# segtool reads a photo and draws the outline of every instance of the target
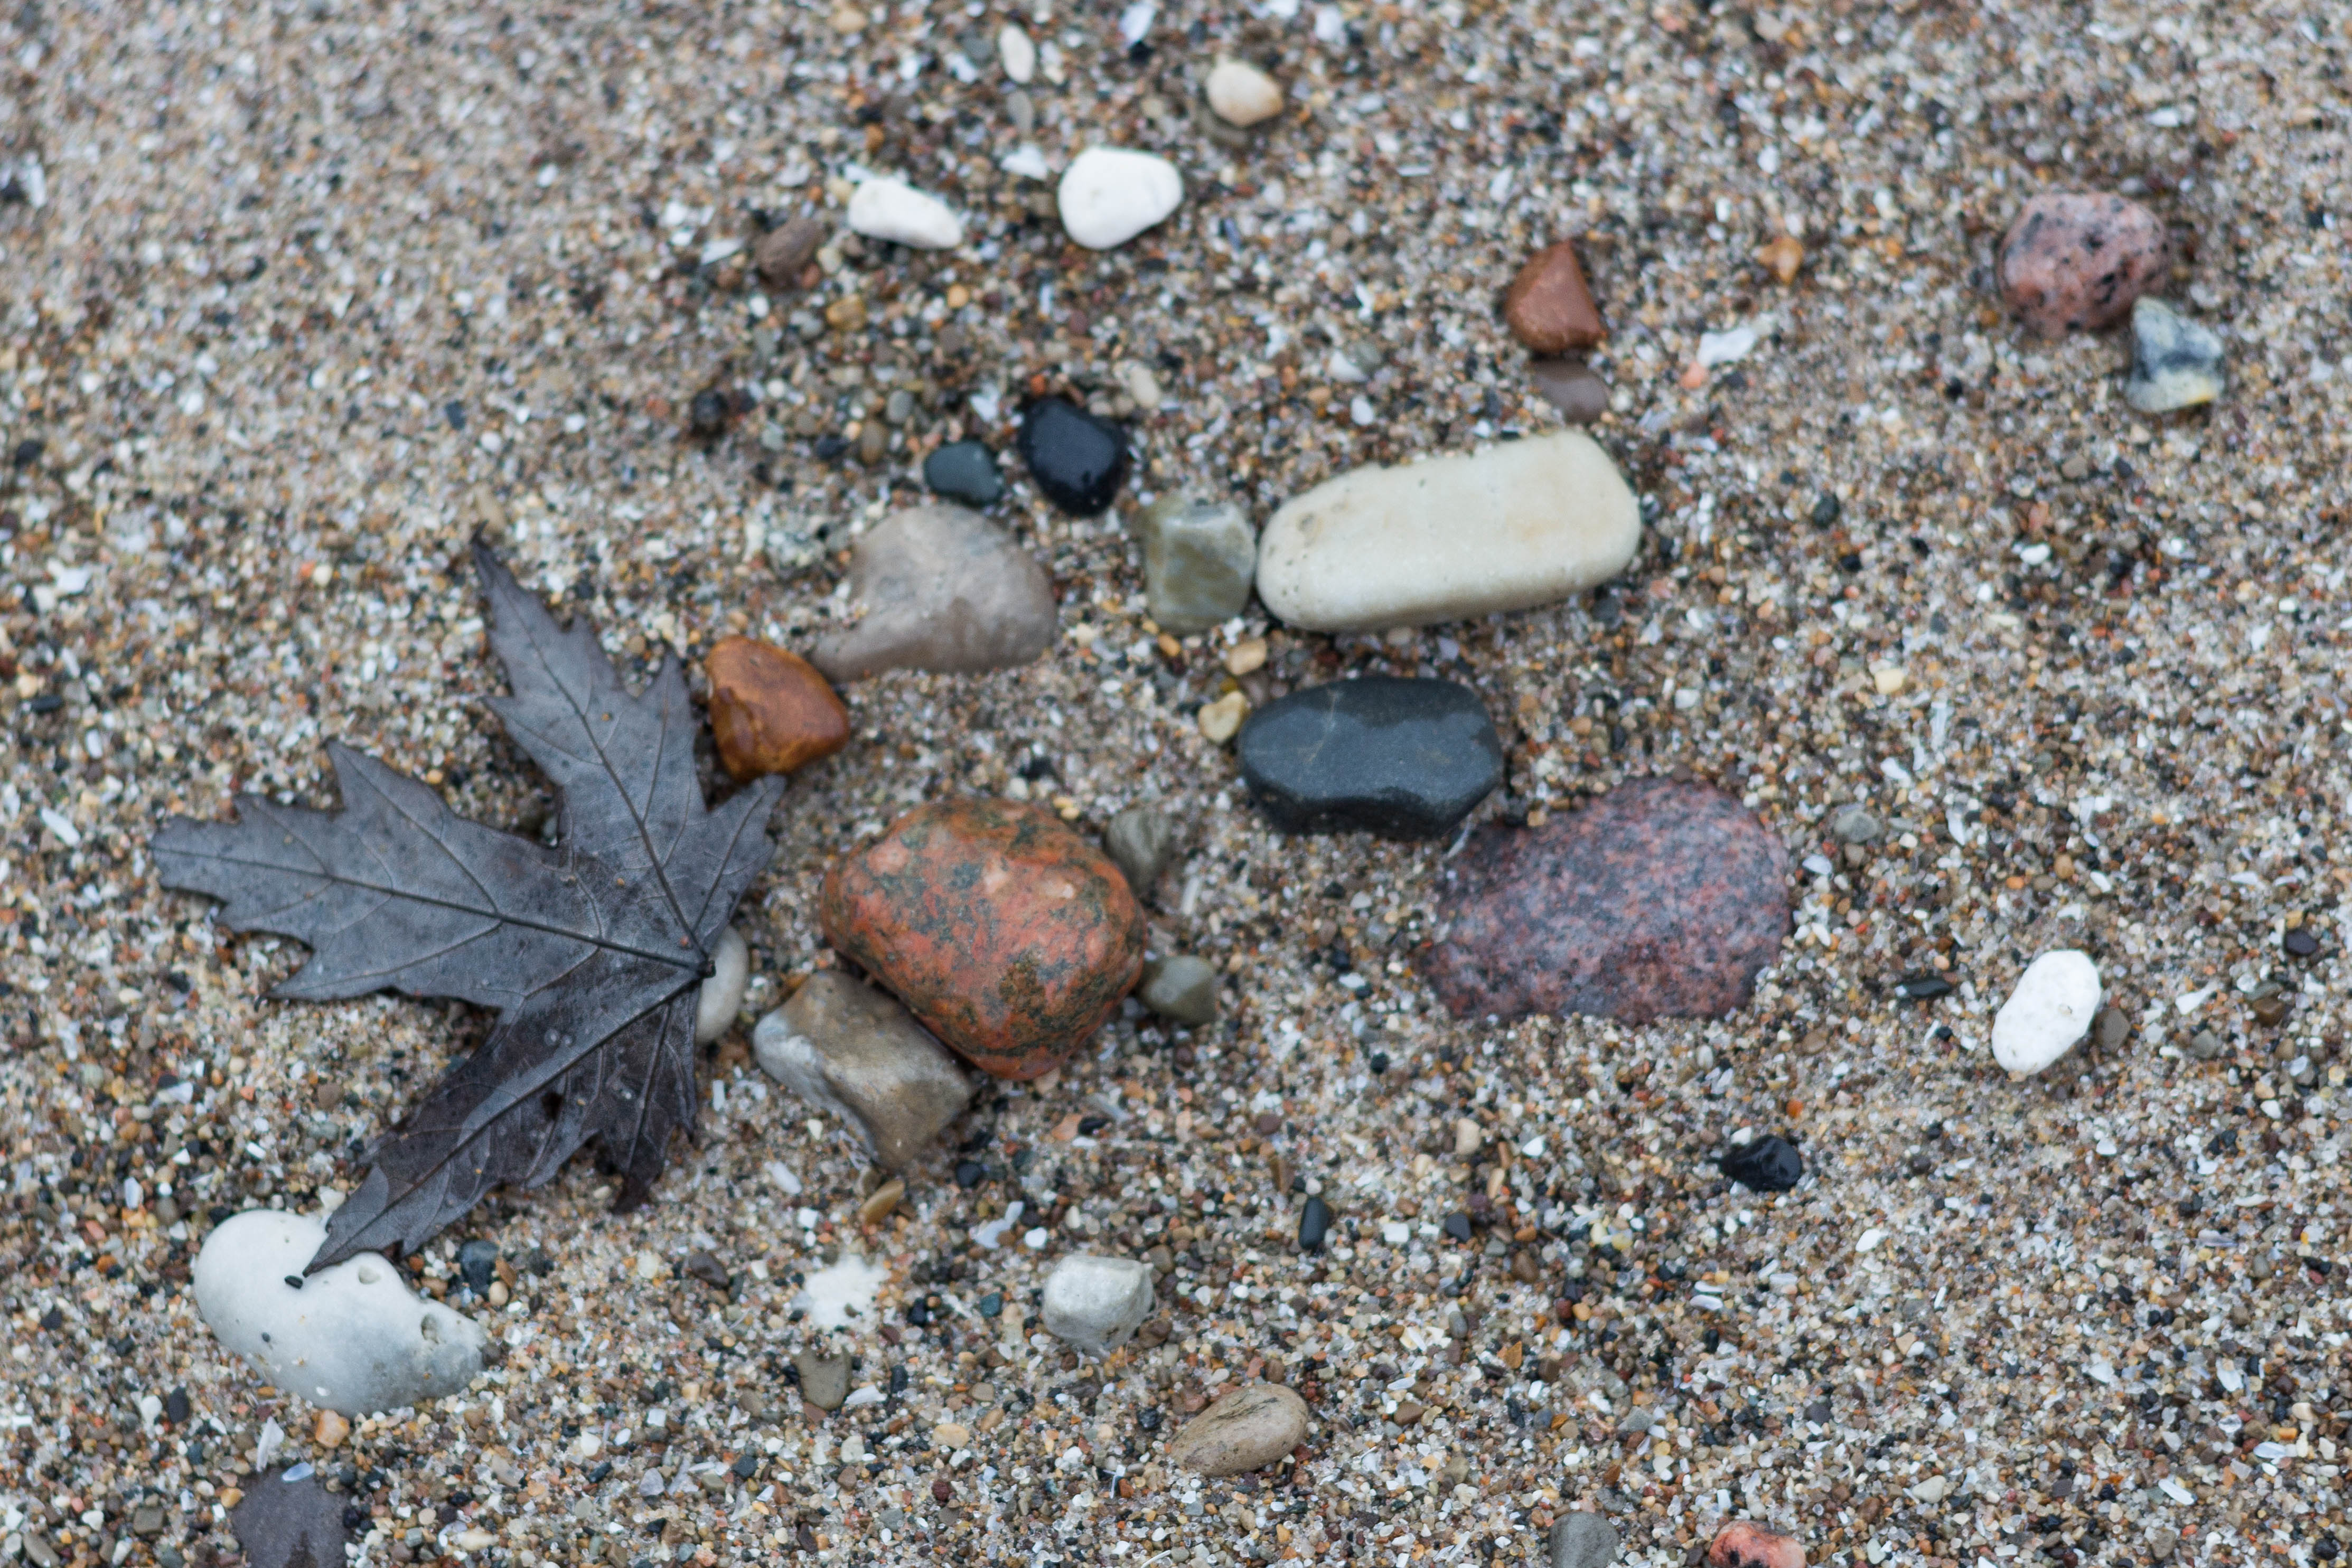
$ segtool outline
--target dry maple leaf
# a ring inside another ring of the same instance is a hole
[[[668,657],[642,695],[627,692],[584,621],[562,628],[478,542],[474,554],[490,611],[489,637],[514,693],[490,702],[510,733],[552,780],[562,804],[555,848],[455,816],[427,787],[348,747],[330,745],[344,809],[321,812],[240,795],[235,824],[171,819],[152,841],[161,882],[222,900],[225,925],[290,936],[312,948],[310,959],[270,995],[327,1000],[385,990],[463,999],[499,1011],[490,1037],[369,1151],[367,1177],[332,1217],[312,1270],[365,1250],[413,1250],[499,1185],[540,1186],[588,1141],[624,1179],[616,1207],[641,1204],[663,1168],[672,1133],[693,1130],[698,1105],[692,1041],[699,986],[737,901],[772,853],[763,827],[783,783],[764,778],[712,809],[705,803],[693,760],[696,717],[676,660]]]

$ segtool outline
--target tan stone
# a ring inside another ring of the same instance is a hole
[[[706,658],[709,717],[720,760],[739,782],[767,774],[788,773],[843,748],[850,736],[846,707],[820,673],[798,655],[759,640],[738,636],[722,639]]]
[[[1308,1427],[1308,1407],[1297,1393],[1280,1385],[1258,1382],[1234,1388],[1218,1398],[1183,1427],[1170,1447],[1169,1458],[1173,1464],[1210,1478],[1239,1474],[1270,1466],[1305,1439]]]

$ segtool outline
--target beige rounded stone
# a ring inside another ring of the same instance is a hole
[[[1221,58],[1211,71],[1205,86],[1205,95],[1212,110],[1221,119],[1233,125],[1244,128],[1254,126],[1280,113],[1284,105],[1284,92],[1280,85],[1260,68],[1237,59]]]
[[[1286,1386],[1260,1382],[1235,1388],[1214,1401],[1180,1432],[1168,1451],[1171,1463],[1210,1478],[1240,1474],[1271,1465],[1306,1438],[1308,1427],[1308,1409],[1303,1398]]]

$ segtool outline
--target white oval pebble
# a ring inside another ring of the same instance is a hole
[[[325,1238],[320,1218],[257,1208],[234,1216],[209,1233],[192,1268],[192,1281],[199,1314],[224,1346],[251,1361],[276,1385],[315,1405],[353,1416],[415,1405],[463,1390],[482,1371],[483,1329],[446,1305],[415,1297],[394,1267],[378,1253],[363,1253],[304,1278],[302,1271]]]
[[[1000,60],[1008,78],[1016,84],[1025,86],[1033,80],[1037,64],[1037,52],[1034,45],[1024,30],[1009,23],[1000,32],[997,40]]]
[[[695,1037],[698,1043],[708,1044],[720,1038],[735,1020],[747,989],[749,975],[749,952],[745,941],[731,925],[725,930],[712,956],[713,974],[703,981],[698,993]]]
[[[2062,1058],[2088,1031],[2101,1000],[2101,985],[2095,963],[2084,952],[2069,949],[2044,953],[2031,964],[1996,1016],[1991,1031],[1991,1048],[1996,1062],[2011,1073],[2022,1076],[2040,1072]]]
[[[1092,1355],[1102,1356],[1127,1342],[1153,1310],[1155,1273],[1150,1266],[1136,1260],[1073,1253],[1056,1265],[1042,1290],[1042,1317],[1046,1332]]]
[[[1284,101],[1283,89],[1266,73],[1244,62],[1227,58],[1219,60],[1209,75],[1204,94],[1213,111],[1230,124],[1246,129],[1281,112]]]
[[[965,236],[961,221],[945,203],[893,177],[868,180],[856,188],[848,203],[846,219],[850,229],[862,235],[926,249],[949,249],[961,244]]]
[[[1181,174],[1171,162],[1156,155],[1129,150],[1095,147],[1083,151],[1064,172],[1057,190],[1059,214],[1070,238],[1085,247],[1100,250],[1115,247],[1166,219],[1181,204],[1184,192]]]

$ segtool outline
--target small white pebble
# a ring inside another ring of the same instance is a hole
[[[1007,77],[1017,85],[1027,86],[1034,78],[1037,63],[1037,49],[1025,31],[1016,26],[1008,24],[1000,32],[997,38],[999,57]]]
[[[1220,60],[1212,70],[1205,85],[1205,96],[1213,111],[1230,124],[1246,129],[1280,113],[1285,100],[1282,88],[1264,71],[1244,62],[1227,58]]]
[[[846,219],[850,229],[862,235],[925,249],[949,249],[961,244],[965,234],[961,221],[942,201],[894,178],[868,179],[857,187],[848,202]]]
[[[1103,250],[1116,247],[1163,221],[1181,206],[1184,194],[1181,176],[1173,163],[1157,155],[1121,149],[1097,147],[1084,150],[1063,173],[1056,196],[1059,212],[1068,237],[1087,248]]]
[[[1991,1049],[1997,1063],[2013,1074],[2026,1076],[2040,1072],[2064,1056],[2087,1033],[2101,999],[2100,979],[2093,960],[2080,950],[2064,949],[2041,955],[2029,967],[1996,1016],[1991,1031]]]

